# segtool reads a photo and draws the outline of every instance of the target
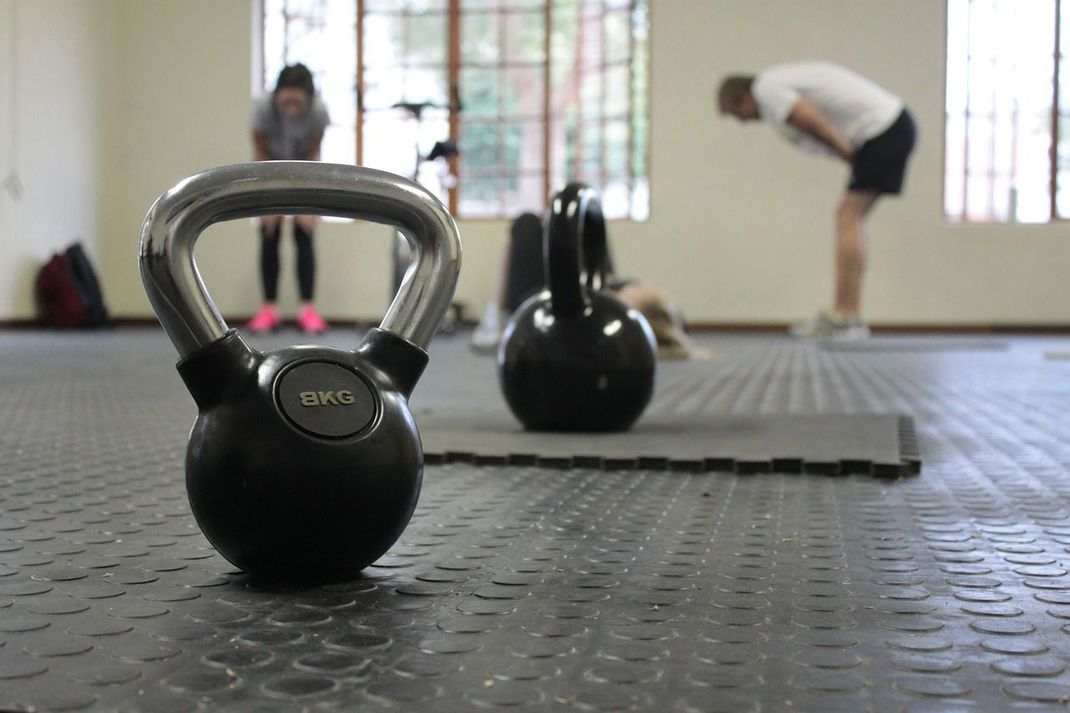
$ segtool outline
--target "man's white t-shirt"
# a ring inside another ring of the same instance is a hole
[[[829,62],[814,61],[776,65],[757,74],[751,90],[762,119],[772,124],[788,139],[803,148],[826,152],[831,152],[817,141],[802,135],[786,122],[793,108],[801,98],[812,104],[856,147],[881,134],[893,124],[905,107],[901,99],[859,74]]]

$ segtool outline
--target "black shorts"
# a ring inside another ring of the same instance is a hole
[[[856,151],[852,160],[852,173],[848,189],[883,194],[900,194],[903,185],[906,166],[916,140],[916,129],[914,121],[908,110],[904,109],[894,123],[882,133],[864,143]]]

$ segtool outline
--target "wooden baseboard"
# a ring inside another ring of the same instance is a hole
[[[870,324],[874,332],[884,334],[908,333],[929,334],[943,334],[1012,335],[1017,334],[1070,335],[1070,323],[1019,323],[1009,324],[943,323],[897,323],[892,322]],[[688,331],[695,333],[739,333],[772,334],[786,332],[791,324],[784,322],[744,322],[694,321],[688,323]],[[153,316],[124,316],[112,320],[107,327],[115,329],[157,327],[159,322]],[[51,329],[36,319],[10,319],[0,321],[0,330],[45,330]],[[330,322],[333,327],[358,329],[377,326],[378,322],[371,320],[339,319],[331,318]],[[227,317],[227,322],[232,325],[242,325],[250,319],[251,315]],[[465,319],[458,324],[462,327],[474,327],[475,321]]]
[[[125,316],[112,319],[101,329],[138,329],[159,327],[159,322],[155,317],[145,316]],[[14,319],[12,320],[0,320],[0,330],[8,330],[49,331],[55,329],[35,319]],[[331,326],[359,328],[378,326],[378,321],[360,320],[330,319]],[[232,326],[243,325],[251,319],[251,315],[226,318],[227,323]],[[77,328],[70,331],[78,331]]]
[[[905,333],[978,334],[982,335],[1005,334],[1039,334],[1070,335],[1070,323],[1027,323],[1005,324],[947,323],[890,323],[870,323],[870,327],[874,333]],[[687,325],[689,332],[698,333],[734,332],[751,333],[770,333],[785,332],[791,327],[791,323],[761,322],[725,322],[689,321]]]

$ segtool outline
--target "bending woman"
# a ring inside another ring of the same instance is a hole
[[[251,123],[255,160],[319,160],[324,130],[330,122],[326,107],[315,91],[312,75],[305,65],[298,63],[284,68],[279,74],[275,90],[257,100],[253,109]],[[287,216],[265,216],[260,219],[261,246],[260,267],[264,301],[259,311],[247,325],[252,333],[264,333],[277,329],[281,321],[276,304],[279,267],[279,246],[282,224]],[[306,333],[325,332],[329,326],[313,305],[315,270],[313,236],[318,217],[311,215],[291,216],[297,256],[297,276],[301,305],[297,320],[299,327]]]

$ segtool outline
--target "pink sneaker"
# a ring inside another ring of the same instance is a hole
[[[280,324],[280,320],[276,306],[269,304],[265,304],[260,310],[247,324],[247,329],[254,334],[262,334],[277,330]]]
[[[298,325],[305,333],[310,334],[322,333],[328,331],[328,324],[312,305],[306,305],[301,310],[298,316],[297,321]]]

